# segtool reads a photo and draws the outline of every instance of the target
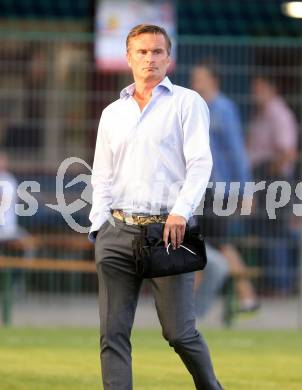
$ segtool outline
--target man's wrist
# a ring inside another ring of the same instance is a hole
[[[182,215],[174,213],[170,213],[169,216],[178,217],[182,218],[184,221],[185,222],[187,223],[188,221],[186,217]]]
[[[179,204],[176,203],[170,212],[170,215],[182,216],[187,222],[191,216],[192,210],[191,206],[190,206]]]

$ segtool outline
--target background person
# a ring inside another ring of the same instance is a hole
[[[31,258],[35,255],[36,247],[35,241],[25,229],[18,225],[18,219],[15,210],[17,199],[17,182],[15,176],[10,172],[8,155],[4,152],[0,152],[0,232],[0,250],[5,255],[15,254],[15,250],[20,250],[24,258]],[[16,293],[23,294],[26,288],[25,283],[24,272],[20,271],[13,271],[13,288]]]
[[[0,201],[1,209],[0,232],[0,242],[11,241],[18,241],[22,247],[27,257],[30,257],[34,248],[34,244],[29,238],[28,232],[18,224],[18,218],[15,209],[17,201],[17,190],[18,184],[14,175],[10,172],[9,165],[9,158],[5,152],[0,152]]]
[[[251,81],[251,91],[254,110],[249,125],[248,150],[255,180],[267,180],[266,189],[271,182],[283,180],[293,183],[295,164],[297,159],[298,125],[294,114],[278,91],[276,83],[272,78],[257,74]],[[291,202],[277,210],[277,220],[269,219],[266,210],[266,191],[259,191],[257,195],[258,234],[266,239],[265,245],[262,249],[262,256],[264,260],[265,274],[265,287],[268,292],[287,293],[291,290],[295,278],[293,266],[290,257],[289,242],[291,238],[290,224]]]
[[[210,142],[213,159],[213,166],[211,179],[214,183],[219,182],[225,182],[228,184],[232,182],[241,182],[241,194],[242,194],[244,183],[251,180],[248,158],[244,144],[240,120],[237,108],[234,103],[220,91],[220,82],[217,69],[217,65],[213,59],[207,59],[195,66],[192,71],[191,80],[192,88],[200,94],[206,101],[208,105],[210,113]],[[205,236],[212,239],[211,240],[228,262],[230,270],[230,272],[244,272],[246,267],[240,253],[232,242],[231,232],[235,222],[237,228],[243,228],[239,219],[231,216],[227,217],[217,216],[213,213],[213,191],[209,190],[206,195],[204,215],[200,217],[200,222],[205,232]],[[244,311],[252,311],[258,308],[258,301],[253,287],[250,281],[246,278],[239,278],[236,282],[236,289],[239,300],[239,310]],[[223,194],[219,194],[224,200],[224,204],[228,202],[228,197],[233,195],[228,191]],[[217,187],[214,192],[217,194]]]

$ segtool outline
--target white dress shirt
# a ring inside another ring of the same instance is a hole
[[[17,184],[16,180],[13,175],[3,170],[0,174],[0,202],[2,210],[0,217],[0,241],[10,240],[17,239],[19,230],[17,220],[17,214],[15,213],[15,209],[17,193]]]
[[[122,90],[119,99],[103,109],[99,125],[92,173],[93,201],[90,214],[91,226],[89,237],[93,240],[94,234],[110,216],[110,209],[120,209],[129,214],[156,215],[166,212],[182,216],[188,220],[196,209],[206,189],[212,166],[212,158],[209,145],[209,113],[206,103],[195,91],[172,84],[167,76],[153,89],[151,99],[142,111],[133,97],[135,83]]]

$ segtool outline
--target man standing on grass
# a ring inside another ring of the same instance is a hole
[[[126,43],[128,64],[132,71],[135,83],[122,90],[120,98],[104,109],[100,120],[92,175],[93,201],[90,217],[91,223],[90,238],[95,241],[95,251],[99,285],[99,302],[101,329],[101,360],[104,390],[132,390],[131,348],[130,337],[142,279],[137,276],[133,256],[132,241],[141,231],[141,225],[156,222],[165,224],[163,238],[167,247],[169,240],[175,250],[182,243],[186,225],[203,196],[211,173],[212,161],[208,137],[209,116],[206,104],[198,94],[190,90],[172,84],[166,75],[170,60],[171,42],[165,30],[157,26],[144,24],[134,27],[128,35]],[[207,345],[195,327],[194,301],[193,296],[194,273],[178,275],[151,279],[157,313],[163,330],[163,335],[179,355],[192,376],[197,390],[221,390],[214,373]]]

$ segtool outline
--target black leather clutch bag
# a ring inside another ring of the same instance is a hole
[[[199,231],[192,229],[187,225],[183,242],[180,247],[174,250],[170,242],[166,248],[163,239],[163,234],[164,224],[158,223],[146,225],[142,227],[141,235],[138,235],[133,241],[133,252],[136,263],[136,271],[139,277],[150,278],[174,275],[178,274],[191,272],[201,270],[206,266],[207,260],[205,245],[204,239],[200,235]]]

